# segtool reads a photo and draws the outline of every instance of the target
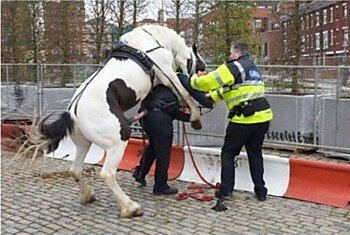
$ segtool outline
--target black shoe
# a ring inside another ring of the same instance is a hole
[[[221,190],[217,190],[216,192],[215,190],[215,197],[219,198],[217,199],[222,199],[226,197],[232,196],[232,193],[224,194],[219,191]]]
[[[146,186],[146,183],[145,178],[140,177],[140,170],[139,166],[136,166],[132,175],[136,181],[142,185],[142,186]]]
[[[256,196],[259,202],[260,201],[265,201],[266,199],[266,195],[256,195]]]
[[[164,190],[158,191],[153,191],[153,195],[171,195],[176,194],[178,193],[178,189],[176,188],[172,188],[170,187]]]

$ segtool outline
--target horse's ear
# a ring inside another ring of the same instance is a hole
[[[192,47],[192,49],[195,55],[197,54],[197,49],[196,44],[193,44]]]

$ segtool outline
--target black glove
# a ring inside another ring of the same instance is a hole
[[[211,208],[212,209],[218,212],[222,212],[227,210],[227,208],[223,203],[224,199],[218,199],[216,205]]]

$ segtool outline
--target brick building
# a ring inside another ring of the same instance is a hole
[[[85,10],[83,1],[74,1],[70,2],[60,1],[44,2],[44,15],[43,19],[45,31],[44,33],[45,47],[45,63],[72,63],[83,62],[85,57],[84,53],[86,47],[84,38],[85,24]]]
[[[300,38],[298,42],[300,42],[300,63],[304,65],[330,65],[349,64],[349,35],[350,19],[349,17],[350,1],[306,1],[299,6],[300,24]],[[292,40],[296,35],[292,28],[295,19],[294,12],[294,1],[280,1],[275,3],[273,10],[269,18],[268,30],[263,33],[263,49],[265,58],[264,62],[268,64],[281,64],[282,58],[291,55]]]

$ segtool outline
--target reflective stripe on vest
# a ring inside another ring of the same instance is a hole
[[[243,101],[250,100],[258,98],[264,97],[264,93],[263,91],[261,92],[245,94],[240,95],[230,99],[226,100],[227,106],[230,107],[232,103],[239,103]]]
[[[219,85],[220,87],[224,85],[224,83],[220,76],[220,75],[216,70],[211,72],[214,77]]]
[[[246,75],[245,71],[243,67],[238,61],[236,61],[232,62],[236,65],[240,72],[242,81],[243,83],[246,79]]]
[[[266,109],[268,110],[258,111],[253,115],[248,117],[244,117],[243,115],[239,116],[235,116],[229,120],[231,121],[231,122],[243,124],[247,124],[260,123],[269,121],[273,119],[273,113],[271,109]]]

